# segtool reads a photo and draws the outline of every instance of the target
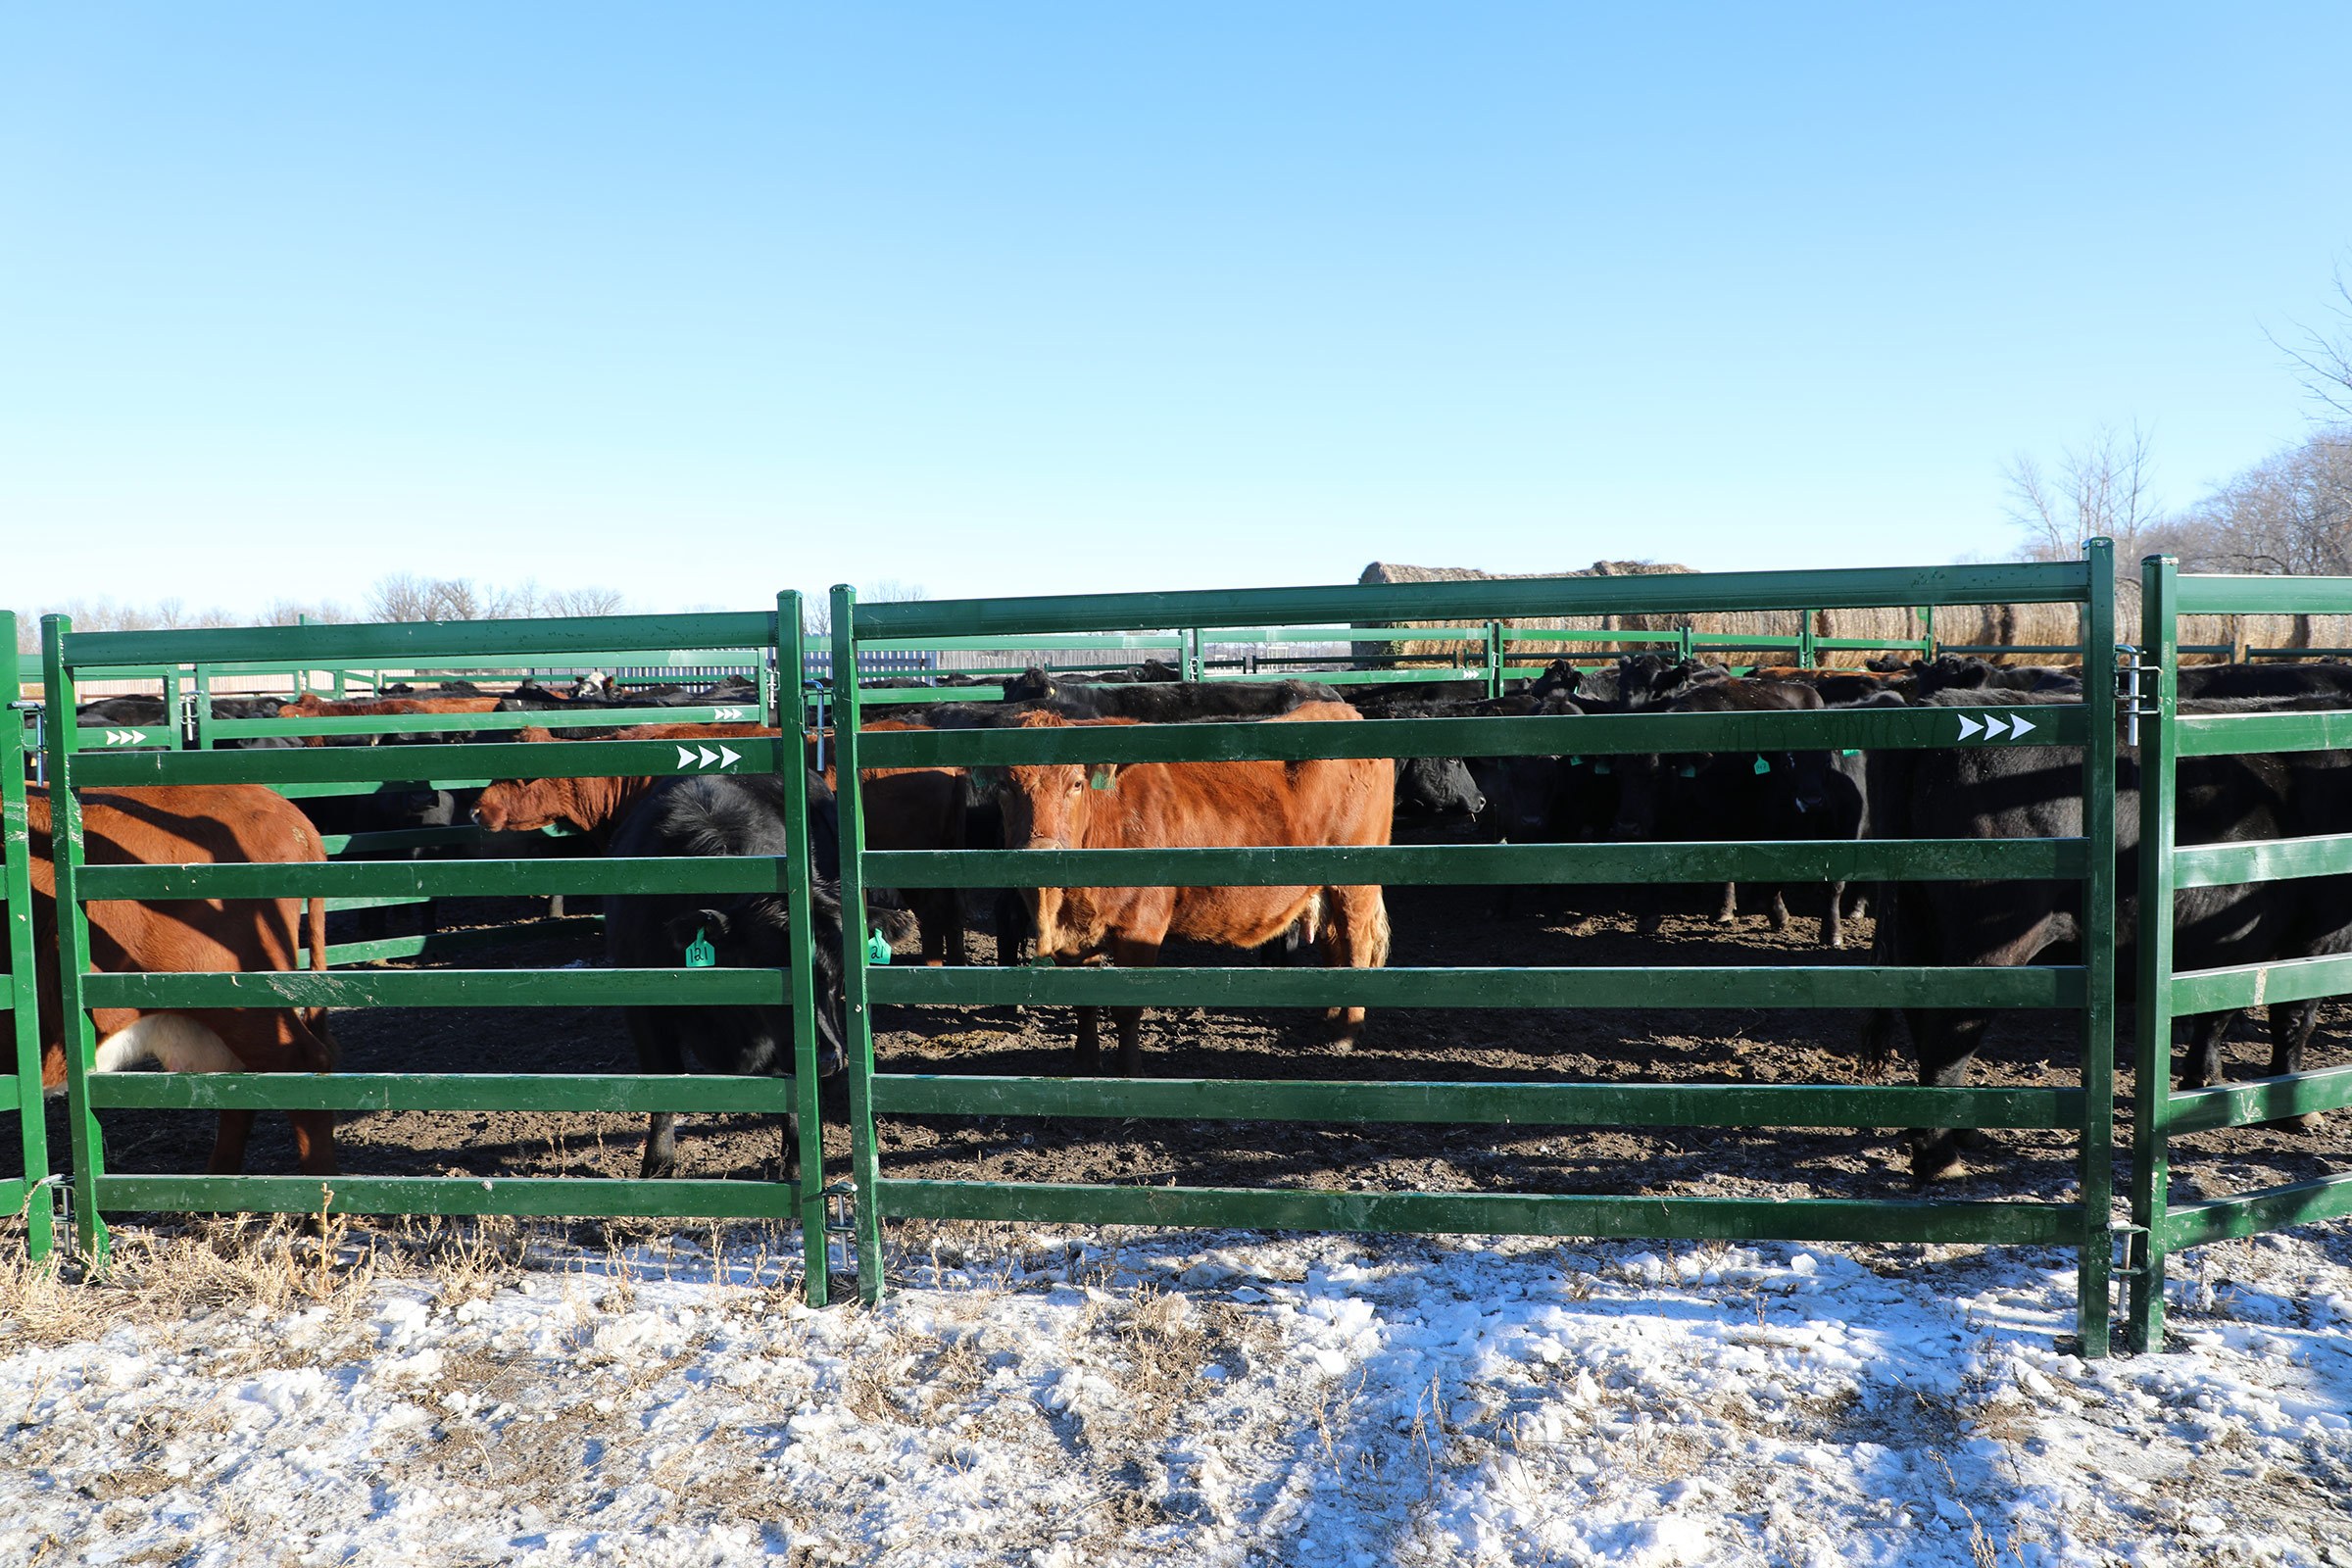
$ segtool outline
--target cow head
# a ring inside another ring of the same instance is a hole
[[[790,970],[793,956],[789,914],[785,899],[761,894],[677,913],[662,924],[672,967],[735,967]],[[819,884],[811,888],[815,1052],[819,1076],[830,1077],[842,1071],[846,1059],[841,907],[835,889]],[[781,1043],[794,1038],[790,1004],[779,1006],[763,1005],[757,1010],[772,1025],[772,1038]],[[789,1073],[790,1057],[777,1064]]]
[[[1015,764],[999,769],[997,790],[1004,846],[1009,849],[1062,849],[1084,847],[1089,820],[1099,802],[1115,799],[1121,768],[1116,764]],[[1058,955],[1064,950],[1064,897],[1061,888],[1023,889],[1037,935],[1040,955]],[[1048,710],[1022,714],[1021,728],[1065,727],[1071,721]]]

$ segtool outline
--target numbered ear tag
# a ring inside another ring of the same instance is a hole
[[[892,956],[891,945],[880,931],[872,931],[869,936],[866,946],[866,956],[870,963],[878,965],[889,965]]]
[[[1115,775],[1109,767],[1099,766],[1090,773],[1089,785],[1093,789],[1099,791],[1106,791],[1110,789]]]
[[[1753,767],[1753,772],[1758,775],[1770,774],[1773,766],[1767,759],[1760,755],[1756,758]]]
[[[1697,771],[1695,765],[1686,763],[1679,770],[1679,777],[1686,779],[1694,779]]]
[[[707,968],[715,966],[715,953],[711,945],[706,940],[703,928],[698,928],[695,939],[685,950],[684,959],[686,967]]]

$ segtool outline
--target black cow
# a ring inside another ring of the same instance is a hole
[[[1873,756],[1871,789],[1880,833],[1889,837],[1958,838],[2075,837],[2082,832],[2080,749],[1990,746]],[[1973,966],[2024,965],[2081,941],[2080,883],[1927,882],[1892,884],[1874,949],[1874,963]],[[2352,761],[2339,752],[2182,760],[2178,772],[2176,834],[2184,845],[2352,832]],[[2175,963],[2182,971],[2352,952],[2352,877],[2318,877],[2178,891],[2173,908]],[[1905,1008],[1923,1084],[1960,1085],[1991,1019],[1983,1011]],[[2139,777],[2135,757],[2119,758],[2117,807],[2119,926],[2128,943],[2117,958],[2118,973],[2131,974],[2138,910],[2136,857]],[[2221,1079],[2221,1044],[2234,1015],[2222,1011],[2191,1020],[2180,1071],[2183,1088]],[[2286,1004],[2269,1007],[2273,1075],[2296,1070],[2317,1016],[2312,1004]],[[1957,1165],[1959,1140],[1950,1129],[1928,1129],[1914,1141],[1914,1174],[1925,1182]],[[2224,712],[2343,708],[2339,698],[2307,697],[2280,702],[2228,701],[2184,705],[2184,711]],[[1974,693],[1940,695],[1931,707],[2022,706],[2048,698]],[[1865,1043],[1874,1066],[1886,1056],[1886,1019],[1874,1016]]]
[[[2082,674],[2078,667],[2042,665],[1996,665],[1980,657],[1946,655],[1931,662],[1915,661],[1910,664],[1914,698],[1922,700],[1943,691],[1970,691],[2051,696],[2061,700],[2080,700]]]
[[[1852,836],[1861,815],[1861,790],[1825,751],[1772,751],[1629,755],[1614,759],[1617,809],[1611,836],[1621,840],[1749,841],[1788,837]],[[1812,687],[1792,682],[1719,680],[1702,683],[1646,710],[1654,712],[1751,712],[1816,710],[1826,707]],[[1786,931],[1790,921],[1784,887],[1774,885],[1770,909],[1773,930]],[[1737,918],[1737,884],[1725,883],[1715,919],[1726,924]],[[1841,942],[1840,884],[1833,886],[1828,935]],[[1657,915],[1644,919],[1644,930],[1655,930]]]
[[[1447,756],[1399,759],[1396,764],[1395,814],[1396,821],[1443,821],[1458,816],[1479,821],[1491,811],[1490,800],[1464,758]],[[1355,704],[1366,719],[1394,719],[1528,715],[1545,710],[1544,701],[1525,694],[1470,701],[1363,700]],[[1498,763],[1519,760],[1493,760]]]
[[[2281,697],[2310,694],[2352,696],[2352,663],[2330,662],[2306,663],[2233,663],[2180,666],[2177,689],[2181,700]]]
[[[607,905],[607,957],[615,968],[683,968],[694,944],[708,944],[717,967],[790,968],[790,916],[781,894],[733,895],[662,894],[613,896]],[[782,784],[766,775],[689,775],[664,781],[634,809],[613,836],[611,853],[617,857],[785,856],[787,844]],[[630,1006],[622,1009],[642,1073],[674,1074],[687,1071],[689,1058],[716,1074],[791,1076],[795,1063],[792,1009],[788,1003],[735,1006]],[[812,773],[808,783],[814,870],[812,897],[818,1063],[823,1078],[840,1073],[845,1048],[836,808],[831,791]],[[643,1176],[669,1177],[677,1172],[673,1114],[653,1113],[642,1162]],[[786,1118],[786,1171],[797,1177],[797,1118]]]
[[[1342,701],[1340,692],[1326,685],[1294,679],[1274,681],[1147,682],[1102,685],[1058,679],[1034,666],[1004,688],[1007,702],[1049,702],[1067,716],[1086,718],[1126,718],[1141,722],[1176,722],[1207,719],[1260,717],[1287,713],[1307,703]]]

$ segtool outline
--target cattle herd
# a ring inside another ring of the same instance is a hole
[[[2056,746],[1581,756],[1569,722],[1555,756],[873,769],[858,780],[867,846],[874,849],[1377,846],[1406,839],[1529,843],[2076,837],[2083,824],[2081,753]],[[2080,703],[2081,671],[1950,658],[1860,669],[1729,668],[1646,655],[1592,669],[1560,662],[1494,697],[1480,681],[1338,686],[1309,680],[1184,682],[1156,663],[1103,676],[1029,670],[995,701],[929,699],[868,708],[865,728],[881,730],[1682,712],[1735,713],[1916,706],[1984,708]],[[290,804],[261,785],[84,791],[90,863],[321,860],[321,835],[477,824],[488,855],[515,854],[516,834],[569,828],[569,848],[625,858],[783,855],[784,790],[772,775],[505,780],[463,794],[420,784]],[[1151,965],[1168,939],[1260,952],[1267,961],[1377,967],[1389,958],[1391,891],[1362,887],[1047,888],[992,896],[869,890],[871,923],[941,964],[965,961],[967,916],[993,927],[997,958]],[[1874,914],[1871,962],[1942,966],[2024,964],[2060,956],[2080,933],[2079,883],[1935,882],[1829,888],[1819,940],[1840,950],[1864,910]],[[459,683],[349,702],[212,698],[216,718],[396,715],[420,722],[399,736],[255,737],[250,747],[466,740],[422,725],[433,713],[564,710],[572,721],[519,737],[556,746],[577,738],[712,740],[778,733],[756,724],[579,725],[598,708],[752,704],[750,684],[612,694],[609,683],[585,677],[566,692],[532,685],[491,694]],[[289,899],[91,906],[92,964],[102,971],[323,968],[327,957],[319,903]],[[2352,768],[2339,752],[2184,760],[2177,837],[2186,844],[2352,832]],[[2352,944],[2352,880],[2317,877],[2180,892],[2173,916],[2180,966],[2203,967],[2340,953]],[[97,1013],[98,1066],[317,1071],[333,1063],[333,1035],[318,1008]],[[605,901],[607,957],[614,966],[785,965],[791,945],[784,901],[774,896],[630,895]],[[631,1007],[625,1021],[644,1072],[777,1073],[792,1062],[792,1015],[783,1007]],[[836,788],[828,735],[808,735],[820,1063],[839,1069],[844,1037]],[[2352,664],[2188,665],[2180,672],[2184,712],[2352,706]],[[1882,1062],[1907,1031],[1923,1084],[1964,1083],[1989,1013],[1911,1008],[1867,1020],[1864,1057]],[[57,994],[48,801],[34,790],[32,843],[44,996]],[[2136,764],[2128,750],[2119,769],[2123,927],[2133,928]],[[2294,1071],[2318,1014],[2315,1002],[2270,1008],[2275,1071]],[[2212,1082],[2229,1014],[2190,1018],[2183,1081]],[[80,710],[85,727],[165,723],[160,700],[113,697]],[[328,1117],[298,1115],[298,1151],[306,1172],[334,1169]],[[1915,1134],[1913,1172],[1930,1180],[1956,1163],[1953,1134]],[[1120,1074],[1142,1071],[1140,1009],[1114,1009]],[[648,1176],[677,1170],[670,1119],[657,1116],[643,1152]],[[251,1116],[223,1116],[213,1168],[237,1169]],[[55,1004],[44,1005],[45,1084],[63,1082],[62,1033]],[[1080,1009],[1075,1069],[1100,1070],[1097,1018]],[[1778,929],[1792,926],[1786,888],[1752,888]],[[1365,1027],[1361,1007],[1329,1018],[1341,1050]],[[1718,919],[1736,916],[1738,888],[1711,896]],[[1506,906],[1545,890],[1505,889]]]

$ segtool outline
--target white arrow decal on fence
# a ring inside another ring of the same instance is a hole
[[[707,747],[698,747],[701,764],[707,767],[718,760],[717,755]]]
[[[141,743],[144,739],[143,731],[135,729],[126,730],[107,730],[106,735],[106,744],[112,746]]]
[[[682,767],[694,765],[695,758],[693,750],[682,745],[677,747],[678,758],[677,764]]]
[[[731,766],[740,760],[740,755],[732,751],[732,749],[722,745],[720,749],[721,766]]]
[[[1964,713],[1960,718],[1960,739],[1967,740],[1979,735],[1983,727],[1978,721]]]
[[[2012,719],[2012,740],[2022,738],[2025,734],[2036,727],[2032,721],[2021,716]]]
[[[743,710],[739,708],[718,708],[713,710],[715,719],[723,721],[730,720],[738,720],[742,717]]]
[[[1984,721],[1984,727],[1987,737],[1991,739],[2002,739],[2007,733],[2007,725],[2005,720],[1999,717],[1992,717]]]

